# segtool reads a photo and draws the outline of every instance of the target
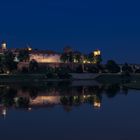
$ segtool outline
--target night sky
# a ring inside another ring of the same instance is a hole
[[[109,59],[113,59],[120,63],[128,62],[131,63],[140,63],[140,54],[139,56],[140,48],[140,10],[139,6],[140,4],[134,1],[128,2],[130,1],[117,0],[116,2],[112,0],[108,1],[109,0],[37,0],[0,0],[0,41],[5,40],[7,41],[9,47],[24,47],[28,42],[33,48],[48,49],[55,50],[61,52],[65,45],[69,45],[77,50],[87,53],[97,48],[102,50],[104,62]]]

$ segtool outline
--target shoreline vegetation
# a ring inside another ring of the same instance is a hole
[[[22,84],[26,83],[27,84],[32,82],[32,84],[36,83],[36,84],[40,83],[41,84],[48,82],[52,82],[57,83],[62,82],[62,84],[67,83],[74,83],[74,85],[98,85],[107,84],[105,85],[114,84],[121,84],[125,87],[132,89],[135,89],[140,90],[140,74],[131,74],[128,76],[123,76],[122,74],[118,73],[104,73],[100,74],[86,73],[69,73],[70,77],[65,78],[61,78],[61,80],[59,77],[47,78],[46,74],[0,74],[0,84],[17,84]]]

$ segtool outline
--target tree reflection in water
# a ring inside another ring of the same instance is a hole
[[[64,110],[67,111],[71,111],[73,107],[79,106],[83,104],[89,104],[95,108],[100,108],[101,106],[103,95],[104,94],[109,98],[114,98],[121,90],[123,94],[127,95],[128,91],[128,89],[123,87],[123,86],[118,84],[110,85],[82,86],[74,87],[69,83],[58,83],[48,83],[44,85],[29,85],[31,86],[23,85],[18,85],[14,86],[12,85],[8,85],[0,86],[0,112],[1,114],[5,114],[5,108],[10,109],[8,108],[14,107],[12,108],[25,109],[30,110],[34,108],[51,107],[56,105],[60,105],[63,106]]]
[[[108,98],[112,98],[116,96],[119,91],[120,93],[120,85],[119,84],[115,84],[113,85],[108,85],[105,90],[106,94]]]

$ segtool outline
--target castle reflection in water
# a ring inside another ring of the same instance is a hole
[[[127,95],[128,91],[129,90],[125,88],[120,85],[116,84],[112,85],[103,85],[83,86],[71,86],[71,84],[67,83],[48,83],[44,85],[40,84],[41,85],[35,84],[28,86],[25,84],[20,85],[1,85],[0,88],[0,112],[1,116],[5,117],[10,109],[21,109],[25,110],[30,111],[41,108],[47,108],[51,107],[51,108],[58,105],[63,107],[65,111],[72,111],[73,108],[83,104],[88,104],[95,109],[100,109],[102,106],[102,99],[105,95],[109,98],[115,97],[119,92],[119,94],[121,93]]]

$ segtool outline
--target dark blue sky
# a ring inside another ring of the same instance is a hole
[[[0,40],[6,40],[10,48],[11,47],[24,47],[26,43],[30,43],[32,47],[37,48],[49,49],[53,49],[57,51],[62,51],[62,49],[65,45],[69,45],[76,49],[87,53],[97,48],[101,49],[103,53],[104,60],[110,59],[114,59],[119,62],[122,63],[126,61],[130,63],[140,63],[140,54],[139,56],[140,48],[140,12],[139,3],[134,1],[125,1],[101,0],[37,0],[0,0]]]

